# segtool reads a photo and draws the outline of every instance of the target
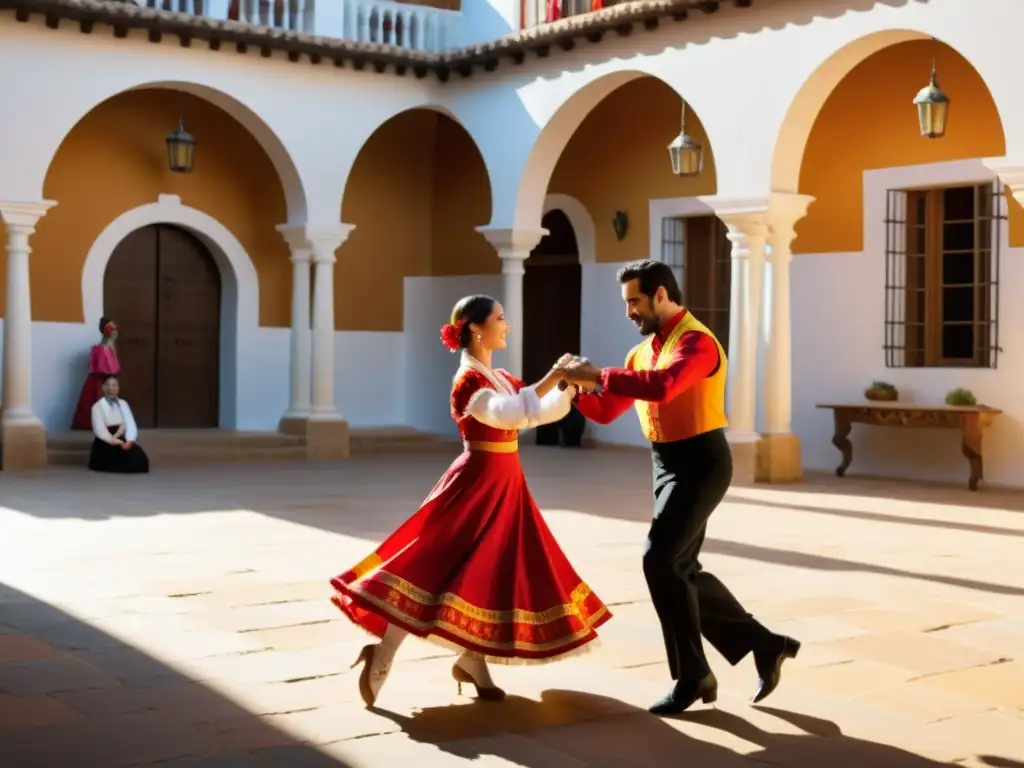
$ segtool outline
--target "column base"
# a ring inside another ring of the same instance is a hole
[[[350,458],[350,444],[349,423],[339,414],[320,414],[314,413],[309,416],[305,424],[307,459],[312,460],[338,460]]]
[[[48,455],[45,429],[42,423],[35,419],[20,419],[4,422],[0,428],[0,440],[2,444],[0,460],[0,468],[7,472],[18,472],[45,469],[48,465]]]
[[[755,482],[756,468],[756,456],[758,440],[758,435],[754,433],[737,432],[727,431],[726,436],[730,445],[733,461],[733,484],[740,485],[751,485]]]
[[[307,422],[311,415],[307,412],[293,412],[289,410],[284,413],[280,420],[278,428],[278,432],[282,434],[296,436],[305,436],[307,429]]]
[[[799,482],[803,480],[802,468],[801,444],[797,435],[787,434],[764,434],[756,445],[756,462],[755,481],[761,483],[782,484]]]

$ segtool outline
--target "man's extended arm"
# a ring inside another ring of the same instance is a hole
[[[671,361],[664,368],[648,371],[637,371],[624,368],[606,368],[601,371],[599,382],[605,396],[611,395],[615,400],[628,399],[660,403],[668,403],[696,382],[714,373],[720,364],[718,347],[710,335],[697,331],[689,331],[684,334],[671,354]]]
[[[606,390],[599,392],[587,392],[581,390],[574,403],[579,411],[586,417],[600,424],[608,424],[614,421],[628,409],[633,402],[631,398],[617,396]]]

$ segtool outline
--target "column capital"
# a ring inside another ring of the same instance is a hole
[[[549,233],[547,229],[540,228],[535,230],[502,228],[484,226],[476,228],[498,252],[500,258],[523,261],[529,257],[531,251],[540,243],[541,239]]]
[[[56,201],[43,200],[32,202],[0,201],[0,218],[7,228],[15,231],[22,230],[22,234],[31,235],[39,219],[51,208],[57,205]]]
[[[275,228],[282,236],[291,251],[290,261],[294,264],[311,262],[312,257],[312,248],[306,236],[306,229],[304,225],[279,224]]]

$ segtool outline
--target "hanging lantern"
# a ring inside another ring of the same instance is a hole
[[[668,145],[673,173],[680,177],[692,177],[701,174],[703,163],[703,150],[701,145],[697,143],[685,133],[685,116],[686,104],[683,100],[681,116],[681,130],[679,136]]]
[[[945,136],[950,99],[939,87],[937,83],[936,66],[933,58],[930,84],[919,91],[914,100],[917,109],[921,135],[931,139]]]
[[[173,173],[190,173],[194,170],[195,149],[196,143],[194,137],[184,129],[183,122],[179,118],[179,127],[166,138],[166,145],[169,169]]]

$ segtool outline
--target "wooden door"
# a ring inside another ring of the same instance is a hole
[[[107,265],[104,278],[104,305],[105,316],[117,322],[119,329],[117,352],[121,367],[120,383],[122,396],[130,405],[140,428],[156,426],[156,405],[157,303],[155,299],[155,290],[157,275],[157,227],[147,227],[131,232],[116,248]]]
[[[196,237],[177,227],[157,225],[132,232],[117,248],[107,267],[103,297],[107,315],[120,327],[118,351],[122,366],[122,393],[131,405],[140,427],[191,428],[217,427],[219,404],[220,276],[211,254]]]
[[[156,419],[158,426],[184,428],[216,427],[218,423],[219,395],[220,285],[219,273],[212,257],[194,235],[178,228],[161,226],[158,232],[158,280],[157,369],[158,393]]]
[[[523,373],[528,383],[532,383],[545,374],[563,353],[580,353],[581,274],[575,237],[570,223],[561,211],[552,211],[544,217],[543,225],[549,232],[525,262],[525,272],[523,284],[524,306],[524,350]]]

